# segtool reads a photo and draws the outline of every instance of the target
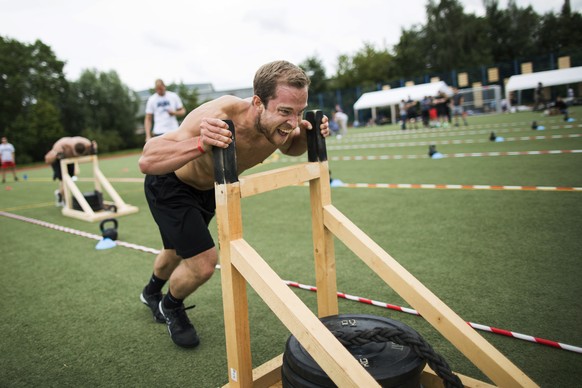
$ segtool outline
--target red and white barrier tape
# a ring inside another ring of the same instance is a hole
[[[512,156],[535,155],[582,153],[582,150],[543,150],[541,151],[517,151],[495,152],[486,152],[464,153],[442,154],[446,158],[478,157],[501,156]],[[375,155],[367,156],[352,156],[332,157],[329,159],[333,161],[372,160],[408,159],[418,159],[429,158],[428,154],[423,155],[385,155],[373,156]]]
[[[527,341],[578,353],[582,353],[582,348],[575,346],[519,333],[471,322],[467,322],[472,328]],[[0,216],[31,223],[51,229],[68,233],[96,240],[101,240],[102,236],[81,231],[31,218],[18,215],[11,213],[0,211]],[[337,297],[375,306],[381,307],[414,315],[421,316],[416,310],[370,299],[338,292]],[[159,250],[117,240],[117,245],[132,249],[154,254],[158,254]],[[291,287],[317,292],[316,286],[305,285],[297,282],[283,280],[285,284]],[[215,267],[220,270],[220,264]]]
[[[573,150],[553,150],[531,151],[516,151],[494,152],[457,153],[449,154],[443,154],[444,158],[484,157],[503,156],[545,155],[572,154],[582,153],[582,149],[575,149]],[[424,154],[390,155],[347,156],[334,156],[327,158],[331,161],[366,161],[389,160],[412,159],[429,159],[428,153]],[[268,159],[268,163],[296,162],[301,159],[295,158],[281,157],[277,154],[277,158]]]
[[[342,138],[342,142],[348,142],[357,139],[376,137],[386,137],[403,136],[414,137],[418,134],[426,134],[432,137],[436,135],[441,136],[449,136],[449,134],[478,134],[489,133],[493,130],[499,131],[499,133],[512,132],[517,132],[532,131],[531,123],[520,122],[522,123],[506,123],[471,125],[464,127],[447,126],[449,127],[408,129],[404,131],[400,129],[387,130],[383,129],[377,131],[361,133],[354,131],[350,132],[349,136]],[[567,129],[582,128],[582,124],[567,124],[553,125],[557,120],[547,120],[545,121],[538,121],[538,125],[546,126],[547,129]],[[509,127],[520,127],[514,128],[508,130]]]
[[[58,225],[31,218],[18,215],[11,213],[0,211],[0,215],[3,216],[14,219],[27,222],[45,227],[51,229],[68,233],[88,238],[99,241],[103,238],[102,236]],[[118,240],[115,241],[117,245],[137,250],[154,254],[157,254],[161,251],[154,249],[139,245]]]
[[[582,187],[540,186],[515,186],[493,185],[465,185],[443,184],[400,184],[380,183],[376,184],[362,183],[343,183],[333,187],[358,188],[375,188],[398,189],[439,189],[484,190],[513,190],[536,191],[582,191]]]
[[[472,328],[493,333],[544,345],[578,353],[582,353],[582,347],[579,347],[562,343],[528,335],[488,326],[471,322],[467,322]],[[361,297],[338,292],[337,294],[338,298],[341,298],[388,309],[402,312],[414,315],[421,316],[416,310],[409,308],[398,306]],[[288,281],[284,281],[286,285],[310,291],[317,292],[316,286],[304,285],[296,282]]]

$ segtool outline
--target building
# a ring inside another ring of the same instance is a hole
[[[186,84],[185,86],[190,90],[197,89],[200,103],[214,99],[224,95],[231,95],[243,98],[253,97],[253,88],[232,89],[226,90],[216,91],[211,83],[204,83],[200,84]],[[154,92],[149,90],[138,91],[137,93],[140,101],[140,106],[136,117],[145,117],[145,108],[148,98]]]

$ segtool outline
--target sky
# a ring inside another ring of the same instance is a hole
[[[66,62],[64,73],[69,82],[77,80],[84,69],[95,69],[101,72],[116,71],[124,84],[136,91],[151,89],[156,78],[162,78],[166,83],[212,83],[216,91],[252,87],[253,74],[262,64],[282,58],[298,65],[309,57],[318,57],[322,62],[329,77],[336,73],[337,58],[341,55],[355,55],[367,42],[379,49],[392,47],[399,41],[401,30],[426,23],[425,0],[292,0],[208,0],[204,1],[186,0],[0,0],[0,35],[30,44],[39,39],[51,48],[58,59]],[[560,13],[564,0],[517,0],[517,6],[524,7],[531,5],[538,14],[549,12]],[[485,13],[481,0],[460,0],[466,12],[481,16]],[[571,0],[572,10],[582,10],[582,0]],[[500,8],[505,9],[508,0],[499,0]]]

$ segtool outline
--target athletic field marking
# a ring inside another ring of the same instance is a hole
[[[327,139],[328,143],[339,145],[340,144],[355,142],[376,141],[380,138],[393,139],[406,139],[429,138],[434,138],[435,136],[444,137],[474,135],[488,135],[493,131],[489,130],[465,130],[463,131],[430,132],[412,133],[404,133],[406,132],[391,134],[393,133],[384,133],[380,132],[369,134],[372,136],[367,136],[363,134],[345,137],[341,139],[337,139],[334,137],[328,137]],[[496,133],[525,132],[525,129],[514,129],[496,130]],[[372,137],[375,139],[370,139]]]
[[[53,205],[54,207],[54,202],[45,202],[41,203],[24,205],[8,208],[2,209],[0,211],[9,211],[22,210],[36,208],[47,207]]]
[[[332,136],[328,138],[328,143],[337,145],[346,143],[370,141],[371,140],[376,141],[380,138],[391,139],[410,139],[423,138],[446,137],[456,136],[479,135],[488,135],[492,132],[498,134],[502,134],[514,132],[532,132],[531,128],[491,128],[480,130],[475,129],[459,130],[446,130],[436,131],[432,130],[420,131],[420,130],[407,133],[409,131],[394,132],[396,131],[384,132],[374,132],[370,133],[349,135],[340,139],[338,139]],[[546,129],[573,128],[573,126],[552,126]],[[582,124],[579,124],[577,127],[582,128]]]
[[[469,185],[447,184],[402,184],[380,183],[376,184],[366,183],[343,183],[333,187],[344,188],[370,188],[393,189],[437,189],[460,190],[499,190],[522,191],[570,191],[582,192],[582,187],[545,186],[518,186],[496,185]]]
[[[99,241],[103,238],[102,236],[58,225],[27,217],[22,216],[11,213],[0,211],[0,215],[3,216],[14,219],[31,223],[37,225],[45,227],[51,229],[76,235],[88,238]],[[117,240],[115,245],[123,246],[128,248],[150,253],[157,254],[161,251],[143,246],[118,240]]]
[[[474,330],[481,330],[518,339],[573,352],[582,353],[582,348],[575,346],[562,343],[528,335],[471,322],[467,322]],[[0,215],[17,220],[27,222],[55,230],[64,232],[96,240],[101,240],[102,236],[97,235],[50,223],[10,213],[0,211]],[[376,301],[369,299],[338,292],[337,297],[358,302],[391,309],[414,315],[421,316],[417,311],[413,309]],[[160,251],[159,250],[117,240],[117,245],[136,250],[157,255]],[[317,292],[316,287],[301,284],[297,282],[287,281],[283,281],[286,285],[312,291]],[[215,269],[221,269],[220,265],[216,265]]]
[[[512,127],[521,127],[516,129],[519,131],[532,131],[531,124],[533,123],[520,122],[516,123],[505,123],[487,124],[471,125],[464,127],[456,127],[452,126],[436,128],[425,128],[401,130],[402,129],[380,130],[363,133],[357,133],[357,129],[352,129],[349,133],[347,137],[343,137],[341,141],[362,137],[370,137],[392,135],[431,133],[443,135],[449,132],[465,128],[469,131],[482,128],[486,131],[497,130]],[[558,120],[545,120],[541,121],[537,121],[537,124],[544,126],[548,129],[563,129],[582,128],[582,124],[571,124],[549,125],[560,121]]]
[[[488,143],[493,141],[487,139],[441,140],[429,141],[407,142],[378,143],[370,144],[348,145],[342,145],[328,146],[327,150],[343,150],[366,149],[391,148],[400,147],[410,147],[417,146],[438,145],[461,144],[467,144]],[[563,134],[565,135],[531,136],[514,137],[504,138],[505,142],[518,141],[545,140],[568,138],[578,138],[582,136],[581,134]]]
[[[482,157],[503,156],[545,155],[553,154],[573,154],[582,153],[582,149],[576,149],[572,150],[553,150],[531,151],[515,151],[493,152],[458,153],[450,154],[443,154],[444,158]],[[430,159],[427,152],[426,154],[392,155],[380,155],[358,156],[335,156],[327,158],[331,161],[367,161],[388,160],[411,159]],[[282,157],[279,154],[279,157],[266,160],[264,163],[294,162],[301,161],[302,157],[298,158]]]

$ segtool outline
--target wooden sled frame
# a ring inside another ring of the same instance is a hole
[[[99,168],[97,155],[90,155],[86,156],[68,158],[60,160],[63,187],[64,193],[65,205],[62,210],[62,214],[66,216],[90,222],[99,221],[108,218],[121,216],[136,213],[139,209],[136,207],[125,203],[104,175]],[[75,163],[92,163],[94,185],[95,189],[101,192],[105,191],[114,202],[104,201],[104,205],[114,205],[117,210],[115,211],[104,210],[94,211],[89,204],[69,174],[67,165]],[[82,210],[73,209],[73,196],[81,207]]]
[[[308,162],[247,176],[239,180],[236,171],[235,141],[226,150],[214,148],[217,223],[219,235],[223,302],[229,383],[224,387],[269,387],[280,383],[282,359],[280,355],[253,370],[252,363],[246,283],[250,285],[338,387],[369,387],[380,386],[373,378],[297,296],[250,245],[243,238],[241,206],[241,199],[280,188],[309,182],[317,293],[318,317],[338,314],[338,305],[333,237],[337,237],[460,351],[497,385],[533,387],[537,385],[387,253],[332,205],[325,140],[317,131],[308,131]],[[421,382],[424,387],[443,387],[443,381],[427,366],[423,372]],[[492,385],[457,373],[465,387],[487,387]],[[314,128],[319,128],[322,114],[308,111],[306,116]],[[232,131],[235,138],[233,123],[227,121]]]

